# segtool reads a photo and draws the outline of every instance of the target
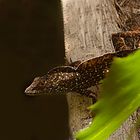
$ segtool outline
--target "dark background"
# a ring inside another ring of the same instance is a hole
[[[68,117],[67,104],[65,96],[41,96],[33,98],[25,96],[24,93],[25,88],[30,84],[34,77],[44,75],[47,71],[53,67],[64,63],[64,52],[63,25],[60,1],[56,0],[1,0],[0,3],[0,71],[0,140],[67,140],[69,134],[68,125]]]

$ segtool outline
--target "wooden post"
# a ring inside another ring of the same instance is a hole
[[[90,58],[99,56],[109,52],[113,52],[114,50],[111,39],[111,34],[120,31],[119,26],[118,28],[118,23],[120,20],[115,8],[115,5],[113,0],[61,0],[62,4],[63,14],[64,26],[65,46],[65,50],[66,58],[68,62],[73,62],[79,60],[86,60]],[[86,127],[89,123],[91,121],[90,114],[87,109],[87,107],[91,105],[92,101],[88,98],[80,95],[75,94],[77,93],[71,93],[73,94],[68,94],[67,97],[69,108],[69,123],[72,134],[72,135],[77,131],[81,129]],[[126,140],[132,124],[134,123],[133,119],[130,118],[115,134],[111,136],[109,140]],[[136,132],[132,138],[136,138],[134,140],[138,139]],[[126,131],[124,134],[124,129],[128,130],[126,135]]]

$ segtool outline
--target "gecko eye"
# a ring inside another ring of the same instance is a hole
[[[40,87],[45,85],[45,81],[43,82],[44,81],[40,82],[38,86],[40,86]]]
[[[36,90],[40,90],[43,89],[45,84],[45,80],[40,78],[40,79],[35,80],[36,82],[36,86],[34,86],[35,91]]]

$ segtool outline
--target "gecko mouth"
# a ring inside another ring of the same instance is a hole
[[[31,86],[30,86],[26,88],[24,92],[26,94],[24,95],[32,96],[36,96],[44,94],[41,92],[42,91],[36,90]]]

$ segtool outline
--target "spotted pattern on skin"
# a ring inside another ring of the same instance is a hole
[[[140,28],[136,28],[138,29],[131,31],[121,32],[113,34],[112,35],[112,39],[114,47],[116,52],[128,49],[134,50],[132,49],[140,48]]]
[[[80,93],[80,94],[88,96],[92,94],[93,97],[93,93],[86,89],[94,85],[98,85],[101,79],[102,80],[106,76],[108,72],[114,57],[124,57],[137,50],[140,46],[140,31],[135,31],[131,32],[127,31],[129,32],[119,33],[113,34],[112,37],[113,42],[116,52],[112,53],[108,53],[98,57],[90,59],[86,61],[80,62],[82,61],[77,61],[68,66],[65,66],[57,67],[51,70],[44,76],[35,78],[31,85],[25,90],[25,94],[31,96],[53,93],[55,94],[59,93],[76,92]],[[95,96],[95,101],[96,99],[96,94]]]
[[[78,65],[77,68],[74,68],[70,66],[67,66],[57,67],[48,72],[47,75],[40,77],[35,78],[33,82],[25,91],[26,95],[33,96],[43,94],[56,93],[54,94],[60,93],[73,92],[77,92],[83,95],[87,95],[86,96],[93,94],[92,92],[87,90],[87,88],[98,84],[100,80],[101,80],[105,77],[108,72],[114,57],[121,57],[126,56],[131,53],[132,53],[132,50],[124,50],[126,51],[122,51],[115,53],[109,53],[102,56],[85,61]]]
[[[68,90],[73,88],[73,83],[75,79],[77,79],[78,76],[79,78],[79,73],[74,69],[73,69],[68,66],[69,67],[63,66],[65,67],[59,67],[55,68],[47,73],[47,75],[40,77],[35,78],[33,82],[25,91],[26,94],[32,96],[45,93],[56,93],[60,92],[59,93],[68,91]]]

